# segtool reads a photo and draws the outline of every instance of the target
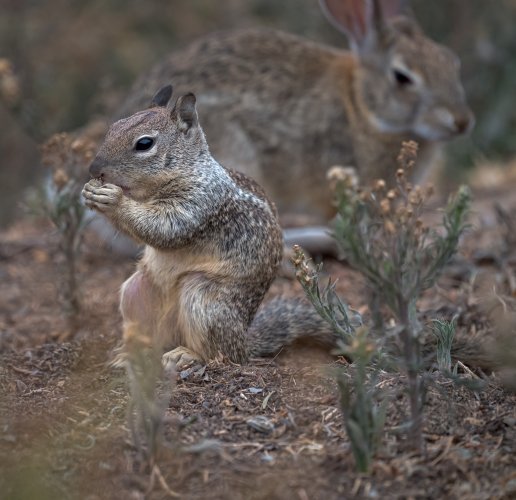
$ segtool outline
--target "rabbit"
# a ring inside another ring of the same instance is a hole
[[[315,223],[325,224],[335,212],[326,178],[326,171],[335,164],[355,167],[361,181],[367,182],[377,178],[393,179],[397,168],[396,161],[402,141],[413,139],[419,143],[420,157],[414,178],[420,180],[429,172],[442,143],[469,131],[474,123],[474,116],[467,104],[459,73],[459,58],[447,48],[429,39],[411,16],[406,14],[403,0],[320,0],[321,8],[331,23],[347,36],[351,49],[343,50],[313,42],[305,38],[269,29],[255,29],[213,34],[169,56],[139,78],[116,117],[128,116],[149,102],[154,89],[171,82],[180,93],[191,90],[197,95],[199,109],[204,118],[204,128],[213,156],[229,168],[241,171],[263,186],[282,216],[305,214]]]

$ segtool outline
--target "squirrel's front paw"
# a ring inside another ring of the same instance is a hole
[[[85,185],[82,192],[87,207],[102,212],[107,212],[119,206],[123,196],[123,190],[118,186],[111,184],[98,185],[98,181],[92,180]]]

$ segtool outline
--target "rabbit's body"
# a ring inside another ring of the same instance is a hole
[[[192,88],[197,95],[200,112],[205,116],[204,127],[214,157],[231,168],[241,170],[263,185],[282,213],[317,209],[318,214],[325,218],[329,215],[325,170],[335,164],[354,164],[345,98],[335,85],[335,78],[342,76],[342,69],[353,64],[349,54],[316,44],[299,37],[273,30],[254,30],[213,36],[198,42],[185,51],[173,55],[137,83],[136,90],[124,107],[121,116],[129,114],[148,100],[147,91],[154,87],[153,82],[174,82],[175,87],[182,91]]]
[[[391,37],[388,44],[378,36],[372,48],[363,48],[367,42],[355,35],[350,37],[360,49],[340,50],[283,32],[262,29],[213,34],[172,55],[138,80],[129,98],[119,112],[119,116],[126,116],[145,105],[155,87],[171,81],[181,93],[191,88],[198,97],[199,108],[204,117],[204,128],[214,157],[229,167],[242,171],[262,185],[278,207],[280,214],[304,213],[325,222],[333,211],[326,179],[326,170],[335,165],[354,166],[363,182],[378,178],[392,178],[396,170],[396,160],[402,141],[413,139],[420,144],[421,157],[416,178],[427,172],[441,141],[463,132],[470,126],[471,114],[465,103],[455,57],[449,51],[426,38],[412,21],[405,17],[389,21],[387,26]],[[420,88],[412,92],[391,78],[393,61],[409,73],[413,69]],[[430,130],[427,123],[421,124],[421,114],[430,114],[432,105],[441,110],[444,122],[456,120],[458,124]],[[422,53],[432,60],[422,65]],[[449,71],[449,76],[438,76],[444,70]]]

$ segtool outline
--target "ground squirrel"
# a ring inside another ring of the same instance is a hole
[[[154,338],[173,350],[164,355],[167,361],[184,362],[192,358],[206,361],[221,353],[233,362],[244,363],[249,357],[271,354],[300,336],[314,335],[320,340],[331,343],[334,335],[305,300],[277,298],[258,308],[275,276],[283,254],[282,234],[275,208],[258,185],[244,175],[224,168],[211,155],[197,115],[195,95],[187,94],[179,98],[172,110],[167,107],[172,95],[172,86],[166,86],[155,95],[150,108],[114,123],[90,168],[92,180],[85,185],[83,193],[87,206],[105,215],[119,229],[146,246],[136,272],[121,286],[121,307],[125,335],[134,330]]]

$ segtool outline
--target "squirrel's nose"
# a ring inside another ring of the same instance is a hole
[[[100,157],[96,157],[89,167],[89,173],[92,178],[97,178],[101,176],[103,168],[107,166],[107,161],[104,159]]]

